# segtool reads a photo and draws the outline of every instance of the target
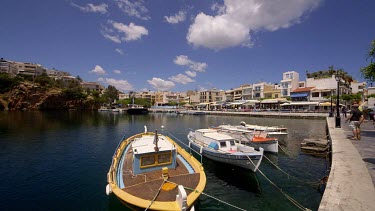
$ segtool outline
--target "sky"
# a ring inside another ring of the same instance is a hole
[[[105,86],[112,85],[123,92],[136,91],[173,91],[204,90],[214,88],[225,90],[238,87],[243,84],[249,84],[261,82],[280,83],[283,71],[298,71],[301,80],[305,80],[306,71],[313,72],[327,69],[332,65],[337,69],[341,68],[360,81],[364,81],[359,70],[370,63],[366,60],[371,41],[375,39],[375,1],[369,0],[207,0],[58,0],[1,0],[0,9],[0,56],[6,60],[37,63],[47,68],[69,72],[74,76],[79,75],[84,81],[97,81]]]

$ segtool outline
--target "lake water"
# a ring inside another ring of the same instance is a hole
[[[114,113],[82,112],[72,112],[0,112],[0,205],[2,210],[127,210],[114,195],[109,196],[105,195],[106,177],[114,151],[118,143],[123,136],[129,136],[143,131],[145,124],[151,132],[156,129],[163,133],[160,128],[164,126],[166,130],[181,141],[187,143],[187,135],[190,129],[205,128],[222,124],[239,124],[242,120],[249,124],[268,125],[268,126],[283,125],[288,128],[289,133],[286,139],[282,144],[287,153],[271,154],[265,154],[269,159],[291,175],[305,181],[316,183],[325,175],[328,161],[323,158],[315,157],[300,152],[300,143],[303,139],[312,137],[323,138],[326,134],[325,120],[285,119],[221,116],[205,115],[200,116],[155,113],[137,116]],[[207,177],[207,184],[204,192],[246,210],[299,210],[277,189],[268,182],[259,172],[255,174],[243,169],[217,163],[203,158],[203,163]],[[318,191],[317,186],[301,182],[287,176],[264,159],[259,169],[287,194],[309,209],[317,210],[322,196]],[[202,194],[196,204],[196,210],[237,210]]]

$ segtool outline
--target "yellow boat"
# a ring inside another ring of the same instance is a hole
[[[121,141],[114,154],[111,166],[107,175],[108,184],[105,191],[108,195],[112,193],[116,195],[119,199],[127,205],[140,208],[152,210],[194,210],[194,203],[203,191],[206,184],[206,176],[203,167],[199,161],[198,161],[167,136],[161,135],[156,132],[148,132],[145,126],[145,132],[132,136]]]

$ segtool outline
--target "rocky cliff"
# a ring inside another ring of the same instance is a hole
[[[80,109],[98,109],[99,105],[96,105],[93,100],[89,98],[84,100],[76,100],[68,99],[63,93],[61,89],[53,88],[49,89],[42,87],[37,84],[28,82],[24,82],[19,85],[13,88],[8,92],[0,95],[0,110],[57,110]]]

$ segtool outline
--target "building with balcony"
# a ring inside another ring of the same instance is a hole
[[[89,92],[98,91],[96,92],[102,93],[104,89],[104,87],[100,84],[96,82],[81,82],[81,87],[82,87],[84,91]]]
[[[281,97],[291,96],[290,95],[290,93],[296,89],[299,88],[299,73],[294,71],[283,72],[283,78],[280,82],[280,87],[279,87],[281,91]]]
[[[269,93],[267,94],[271,99],[272,95],[272,93],[270,96],[270,92],[273,92],[274,88],[275,90],[275,85],[273,84],[269,84],[265,82],[260,82],[262,83],[253,84],[252,87],[252,99],[256,99],[258,100],[262,98],[265,98],[265,93],[263,92]],[[278,93],[280,91],[275,91],[276,94],[276,92]]]
[[[6,59],[0,58],[0,72],[7,73],[13,75],[17,75],[18,73],[18,69],[17,69],[15,64],[13,63],[15,62],[4,60]]]
[[[308,77],[306,80],[306,87],[315,87],[312,91],[311,89],[311,94],[310,101],[315,101],[319,102],[328,101],[329,97],[331,96],[331,92],[335,95],[337,92],[337,82],[335,78],[335,74],[330,76],[319,77]],[[341,78],[339,89],[339,93],[340,95],[345,94],[351,94],[351,92],[349,84],[342,79]]]

